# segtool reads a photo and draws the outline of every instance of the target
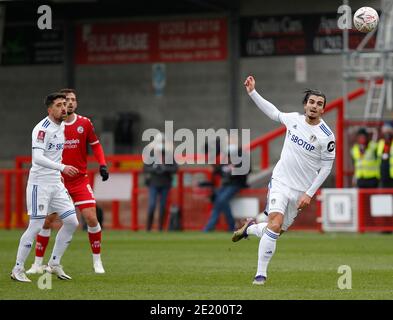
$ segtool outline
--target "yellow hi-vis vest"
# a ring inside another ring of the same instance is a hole
[[[380,139],[378,143],[377,154],[380,162],[382,160],[382,156],[385,144],[385,143],[384,139]],[[390,154],[389,163],[390,167],[389,171],[390,173],[390,177],[393,178],[393,143],[392,141],[390,148]]]
[[[361,179],[380,178],[380,162],[377,156],[377,144],[371,140],[368,145],[364,153],[365,154],[361,154],[360,149],[358,144],[355,144],[352,148],[351,153],[354,160],[355,171],[355,175],[357,179]]]

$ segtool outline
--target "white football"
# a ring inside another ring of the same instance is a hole
[[[373,30],[377,27],[379,20],[379,16],[376,10],[370,7],[360,7],[355,13],[353,19],[354,25],[357,30],[361,32],[365,33],[369,32]]]

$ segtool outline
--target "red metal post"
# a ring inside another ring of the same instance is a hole
[[[119,217],[119,210],[120,204],[119,206],[119,201],[112,201],[112,228],[115,229],[120,229],[121,227]]]
[[[16,171],[15,192],[15,198],[16,204],[15,202],[16,222],[16,227],[19,228],[24,228],[23,215],[23,199],[25,195],[23,188],[23,172],[21,169]]]
[[[5,213],[4,220],[4,226],[7,230],[11,228],[11,172],[5,172],[4,175],[4,215]]]
[[[139,194],[138,185],[138,172],[136,171],[132,171],[132,181],[131,210],[131,229],[134,231],[138,231],[138,192]]]

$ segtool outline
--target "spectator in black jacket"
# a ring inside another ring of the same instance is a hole
[[[228,225],[228,231],[235,231],[235,221],[232,215],[230,205],[230,200],[243,188],[247,188],[247,177],[250,171],[249,167],[246,173],[238,174],[235,169],[242,167],[242,163],[244,161],[244,157],[249,157],[249,153],[244,151],[243,149],[239,147],[236,140],[231,139],[228,148],[228,163],[220,165],[222,180],[221,188],[216,192],[211,215],[203,231],[207,232],[214,230],[219,218],[220,213],[224,212]],[[234,162],[234,153],[238,159],[242,159],[242,162],[236,164]]]
[[[148,165],[144,164],[144,172],[146,176],[146,181],[149,191],[148,214],[147,219],[146,230],[150,231],[152,226],[157,200],[160,195],[159,216],[159,230],[162,231],[164,222],[166,205],[169,193],[172,185],[173,177],[178,168],[176,163],[165,163],[165,151],[171,153],[173,159],[173,148],[164,142],[164,138],[154,147],[156,152],[154,153],[159,155],[159,159],[152,164]]]

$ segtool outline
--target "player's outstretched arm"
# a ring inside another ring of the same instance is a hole
[[[100,166],[104,166],[108,165],[106,164],[104,151],[99,141],[97,140],[94,144],[90,144],[94,155],[96,159]]]
[[[322,141],[321,148],[321,160],[320,165],[321,167],[311,186],[306,191],[304,197],[301,199],[304,200],[306,194],[311,199],[318,189],[323,183],[329,175],[331,171],[335,157],[335,139],[333,134],[328,140]],[[307,205],[307,203],[303,203],[303,205]],[[302,204],[299,203],[300,208]]]
[[[40,148],[33,148],[32,153],[32,162],[43,167],[55,170],[63,171],[65,165],[56,162],[44,156],[44,150]]]
[[[323,165],[320,170],[309,189],[301,196],[298,202],[298,209],[301,209],[300,210],[309,205],[313,196],[329,175],[331,171],[333,164],[333,160],[331,161],[323,161]]]
[[[270,118],[275,121],[276,121],[280,122],[279,117],[280,112],[273,104],[262,97],[255,89],[255,80],[252,76],[248,76],[245,81],[244,84],[247,91],[247,92],[258,107],[261,111],[262,111]]]
[[[304,208],[306,207],[311,203],[312,197],[311,197],[306,193],[304,193],[300,198],[298,201],[297,206],[298,211],[300,211]]]
[[[51,160],[44,156],[44,150],[39,148],[33,148],[32,157],[32,162],[37,164],[43,167],[55,170],[58,170],[71,177],[75,176],[79,171],[78,169],[72,166],[65,165]]]

